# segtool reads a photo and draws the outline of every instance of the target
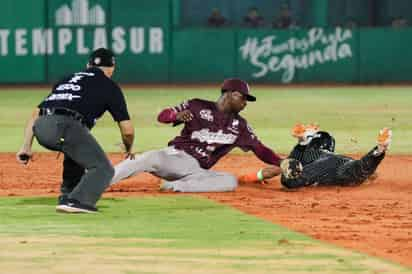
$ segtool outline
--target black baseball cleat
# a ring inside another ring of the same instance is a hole
[[[59,200],[59,205],[55,207],[57,212],[66,213],[97,213],[97,208],[88,205],[82,204],[78,201],[74,199],[66,199],[65,201]]]

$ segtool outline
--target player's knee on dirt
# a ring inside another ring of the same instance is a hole
[[[227,191],[234,191],[238,186],[238,181],[236,177],[232,175],[228,175],[227,183],[228,189]]]
[[[211,174],[203,173],[198,176],[189,176],[180,180],[175,181],[171,182],[173,186],[173,191],[178,192],[191,192],[195,193],[200,192],[229,192],[234,191],[237,187],[238,183],[236,177],[230,174],[221,172],[217,173],[213,172]],[[207,176],[203,175],[207,174]]]
[[[208,191],[215,192],[230,192],[235,191],[238,185],[238,181],[236,177],[230,174],[223,174],[225,175],[216,177],[216,184],[210,185],[210,187]]]

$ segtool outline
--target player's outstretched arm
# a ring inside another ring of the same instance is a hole
[[[280,166],[280,164],[282,160],[283,159],[272,150],[261,143],[259,141],[259,143],[252,148],[252,149],[254,153],[259,159],[268,164],[274,165],[275,166]]]
[[[269,166],[271,167],[266,167],[261,169],[258,171],[253,172],[245,174],[239,177],[238,178],[239,183],[260,183],[265,184],[267,179],[268,180],[280,174],[282,172],[281,171],[280,167],[276,166]]]
[[[134,140],[134,127],[131,121],[129,120],[123,120],[125,121],[120,121],[118,124],[121,134],[124,147],[125,158],[134,158],[133,151],[132,153],[132,148]]]
[[[188,122],[192,120],[193,119],[193,115],[190,110],[187,109],[182,111],[178,112],[171,108],[168,108],[161,111],[158,116],[158,120],[160,123],[164,123],[166,124],[170,123],[183,122]]]
[[[292,180],[299,177],[303,170],[301,163],[297,160],[288,158],[281,161],[280,167],[276,166],[272,166],[263,168],[256,172],[249,173],[241,176],[238,179],[240,183],[248,183],[265,182],[265,181],[281,174],[284,178]]]
[[[37,107],[33,112],[26,125],[24,133],[24,139],[23,144],[20,149],[16,154],[16,158],[19,163],[26,165],[32,157],[32,145],[34,136],[33,131],[33,126],[39,114],[39,110]]]
[[[239,183],[254,183],[258,182],[265,183],[265,180],[272,178],[282,173],[280,166],[282,160],[281,157],[260,142],[256,142],[252,148],[252,150],[257,157],[264,162],[273,166],[261,169],[258,171],[243,175],[238,178]]]

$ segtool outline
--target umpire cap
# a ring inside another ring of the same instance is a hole
[[[231,78],[225,80],[222,85],[221,90],[222,93],[229,91],[237,91],[246,96],[246,100],[249,101],[256,101],[256,97],[251,95],[249,85],[244,81],[240,79],[235,78]]]
[[[90,54],[88,62],[89,66],[112,67],[115,65],[115,58],[114,54],[111,50],[104,48],[100,48],[95,50]]]

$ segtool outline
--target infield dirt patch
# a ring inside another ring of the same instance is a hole
[[[388,155],[378,169],[378,178],[356,187],[311,187],[292,192],[282,190],[278,179],[273,179],[269,185],[241,185],[234,193],[213,193],[197,194],[234,207],[245,212],[309,235],[317,239],[384,258],[412,267],[412,183],[409,178],[412,178],[412,169],[407,169],[412,163],[412,156],[392,156]],[[36,154],[35,161],[25,168],[16,163],[14,154],[3,152],[0,156],[0,196],[11,196],[58,195],[62,169],[61,164],[63,156],[56,160],[56,154],[48,153]],[[159,179],[149,174],[141,174],[108,189],[106,196],[181,195],[158,193]],[[253,155],[230,155],[219,162],[214,169],[228,171],[237,175],[256,170],[264,165]],[[111,154],[110,157],[115,164],[121,160],[121,154]]]

